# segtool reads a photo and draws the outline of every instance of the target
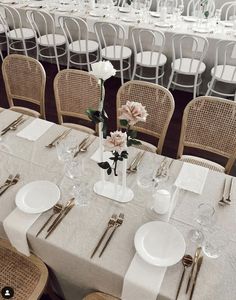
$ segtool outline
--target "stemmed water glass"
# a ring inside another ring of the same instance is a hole
[[[209,204],[205,203],[201,203],[198,207],[198,208],[195,215],[195,221],[199,224],[200,228],[198,229],[194,229],[190,230],[189,235],[191,241],[199,245],[202,245],[204,238],[203,231],[205,230],[206,232],[213,223],[214,219],[215,209]]]

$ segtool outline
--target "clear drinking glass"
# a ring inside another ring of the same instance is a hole
[[[211,228],[206,232],[205,237],[202,248],[205,255],[211,258],[217,258],[222,254],[225,249],[225,248],[229,242],[229,239],[227,234],[223,229],[218,226],[213,226],[215,227]]]
[[[202,244],[203,240],[204,240],[204,236],[202,230],[207,231],[213,222],[214,218],[215,210],[210,204],[205,203],[201,203],[198,207],[198,208],[195,215],[195,220],[199,225],[200,228],[191,230],[189,234],[190,236],[191,241],[197,244]]]
[[[75,139],[77,138],[71,136],[67,136],[65,139],[56,144],[57,155],[59,160],[63,162],[67,162],[73,159],[73,157],[78,147],[78,139]]]

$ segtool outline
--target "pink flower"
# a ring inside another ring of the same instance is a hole
[[[147,119],[148,114],[144,106],[140,103],[139,102],[127,101],[128,102],[119,109],[119,110],[121,113],[119,119],[127,120],[129,125],[133,126],[134,125],[138,122],[140,121],[142,122],[146,122],[146,117]]]
[[[124,133],[121,131],[110,132],[110,136],[107,136],[106,140],[104,142],[104,146],[107,151],[116,151],[119,153],[126,149],[127,145],[126,146],[127,139],[127,135],[124,131]]]

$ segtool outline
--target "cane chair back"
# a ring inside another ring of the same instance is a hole
[[[172,94],[165,88],[156,84],[140,81],[133,80],[135,81],[129,81],[119,88],[117,95],[117,99],[116,103],[117,109],[117,128],[121,127],[120,126],[119,121],[120,111],[119,109],[128,101],[132,101],[139,102],[146,107],[147,113],[149,114],[146,122],[139,122],[135,125],[131,127],[138,132],[146,134],[158,139],[157,148],[156,153],[161,154],[166,133],[172,116],[174,111],[174,100]]]
[[[194,99],[187,105],[184,111],[180,138],[177,157],[181,158],[185,147],[187,147],[199,149],[216,154],[227,158],[227,162],[225,168],[225,172],[229,173],[232,167],[236,157],[236,103],[232,101],[226,100],[219,98],[206,96],[202,96]]]
[[[193,16],[200,17],[202,13],[202,4],[201,6],[202,0],[190,0],[187,6],[187,16]],[[215,1],[213,0],[208,0],[205,8],[209,13],[209,17],[213,17],[215,12]]]
[[[14,290],[14,299],[21,300],[35,300],[39,299],[43,291],[46,286],[48,277],[48,271],[44,263],[40,259],[33,255],[29,257],[22,255],[15,250],[8,242],[4,240],[0,240],[0,266],[1,270],[0,275],[0,289],[6,286],[11,286]]]
[[[107,294],[99,292],[95,292],[93,293],[92,293],[88,295],[84,298],[82,299],[85,300],[118,300],[120,299]]]
[[[3,77],[5,85],[7,96],[10,108],[16,111],[23,112],[25,109],[25,114],[32,115],[30,116],[45,118],[45,92],[46,76],[45,71],[43,67],[40,62],[33,58],[17,54],[11,54],[4,59],[2,66]],[[14,105],[14,100],[22,100],[39,106],[40,114],[36,111],[28,109],[23,107],[19,107]]]
[[[66,125],[63,120],[64,117],[74,117],[82,120],[89,121],[91,125],[93,125],[86,113],[86,109],[91,108],[97,110],[99,109],[100,99],[100,86],[96,77],[92,75],[87,72],[79,70],[67,69],[59,72],[56,76],[54,80],[54,90],[57,110],[58,118],[60,124]],[[81,125],[79,129],[90,133],[94,133],[94,130],[84,126],[82,128]],[[75,128],[73,124],[71,127]]]

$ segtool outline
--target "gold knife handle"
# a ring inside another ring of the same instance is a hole
[[[193,283],[193,284],[190,295],[189,300],[191,300],[195,289],[196,281],[196,277]]]
[[[85,145],[89,137],[86,137],[79,145],[78,149],[75,153],[74,156],[74,158],[79,154],[81,150]]]
[[[176,295],[175,300],[177,300],[179,294],[182,284],[186,269],[186,267],[184,267],[184,270],[183,270],[181,278],[179,284]]]
[[[140,155],[140,151],[134,158],[131,162],[127,170],[128,172],[131,171],[131,173],[133,169],[135,164],[136,164],[136,162],[138,159]]]
[[[47,220],[44,224],[39,230],[36,235],[36,237],[39,235],[48,224],[52,219],[54,215],[53,213]]]
[[[71,205],[67,207],[62,215],[60,215],[60,217],[54,224],[50,231],[48,232],[45,238],[46,240],[56,228],[64,218],[75,205],[75,203],[72,203]]]
[[[91,256],[89,257],[92,258],[94,256],[97,250],[101,244],[107,233],[110,228],[114,226],[107,226],[107,227],[104,232],[96,246]]]
[[[119,225],[118,226],[116,225],[115,225],[113,230],[110,234],[110,235],[107,240],[101,251],[99,255],[100,258],[107,247],[109,243],[115,232]]]

